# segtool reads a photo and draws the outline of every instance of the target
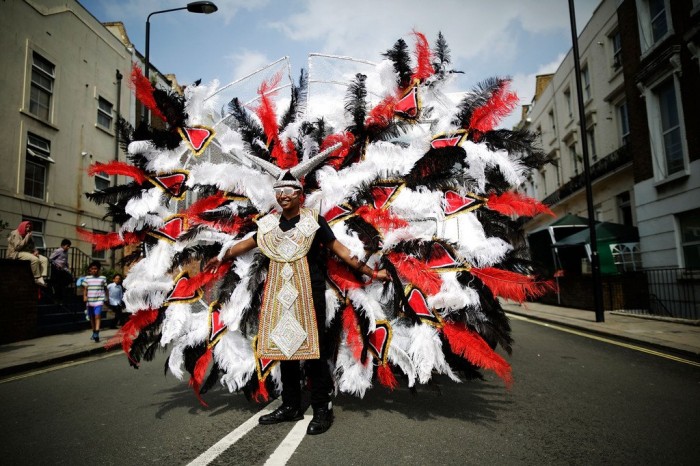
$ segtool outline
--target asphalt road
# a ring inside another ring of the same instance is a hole
[[[289,465],[336,464],[700,464],[697,438],[700,425],[700,367],[610,344],[531,323],[513,319],[514,353],[510,358],[515,378],[514,387],[508,391],[496,377],[487,374],[486,380],[456,384],[442,377],[412,393],[405,386],[391,393],[378,386],[363,399],[341,395],[335,402],[336,422],[328,433],[317,437],[299,436],[300,443],[294,442],[294,424],[254,427],[209,464],[263,464],[274,454],[287,453]],[[164,356],[136,371],[130,368],[123,357],[112,354],[0,383],[1,414],[0,464],[103,464],[188,464],[229,433],[253,417],[263,407],[247,402],[244,397],[217,389],[204,396],[210,407],[202,408],[186,384],[163,374]]]

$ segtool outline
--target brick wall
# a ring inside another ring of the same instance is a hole
[[[34,338],[37,330],[37,317],[38,291],[28,261],[0,259],[0,301],[2,309],[0,313],[0,344],[2,344]]]

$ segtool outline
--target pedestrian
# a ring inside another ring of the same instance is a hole
[[[27,221],[22,221],[15,230],[12,231],[8,237],[7,257],[11,259],[25,260],[29,261],[33,276],[36,284],[45,288],[48,274],[48,259],[39,253],[35,246],[32,235],[33,228],[31,222]]]
[[[88,274],[83,280],[83,297],[86,307],[92,330],[92,334],[91,339],[99,343],[99,335],[102,309],[105,302],[109,297],[106,280],[106,276],[100,275],[101,265],[98,261],[94,261],[89,265]]]
[[[115,315],[113,326],[114,329],[124,324],[124,312],[125,304],[123,301],[124,289],[122,283],[122,275],[118,273],[113,276],[113,281],[107,286],[109,299],[109,305]]]
[[[55,298],[61,300],[63,296],[63,292],[67,285],[73,281],[72,273],[68,265],[68,251],[72,245],[71,241],[67,239],[63,239],[59,248],[55,249],[49,258],[49,260],[51,267],[51,281]]]
[[[258,357],[280,360],[283,405],[271,413],[260,417],[259,424],[274,424],[302,419],[301,400],[301,373],[300,360],[305,360],[305,371],[311,384],[311,402],[313,417],[307,428],[307,435],[321,434],[329,429],[333,421],[331,395],[334,389],[328,361],[332,354],[332,344],[326,336],[325,265],[321,247],[328,249],[356,270],[375,279],[389,280],[386,270],[374,270],[351,255],[350,251],[338,241],[325,219],[317,211],[301,207],[302,184],[288,172],[273,185],[277,202],[282,209],[282,213],[271,213],[257,221],[258,229],[255,235],[243,240],[226,250],[220,258],[211,259],[204,268],[212,272],[223,262],[230,261],[257,246],[270,262],[260,314],[258,340]],[[275,338],[276,330],[288,335],[293,327],[297,327],[304,322],[310,322],[315,328],[303,328],[307,335],[304,342],[286,346],[287,338]],[[285,302],[280,292],[291,284],[298,292],[297,298]],[[309,319],[298,319],[299,312],[303,315],[311,314]],[[289,328],[285,327],[290,315],[294,321]]]

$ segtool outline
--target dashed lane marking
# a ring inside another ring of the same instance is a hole
[[[588,338],[626,348],[656,356],[697,367],[700,367],[700,363],[687,359],[639,346],[626,343],[612,339],[585,332],[546,322],[538,321],[538,320],[515,314],[508,313],[509,317],[516,319],[525,321],[546,327]]]

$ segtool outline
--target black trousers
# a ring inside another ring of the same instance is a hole
[[[328,361],[331,356],[331,345],[327,337],[325,322],[326,316],[325,295],[325,289],[313,287],[312,293],[319,333],[320,358],[318,359],[304,361],[304,372],[311,383],[311,404],[313,408],[322,407],[327,407],[334,389]],[[301,402],[301,388],[302,374],[300,361],[280,361],[282,388],[282,400],[284,405],[299,406]]]

